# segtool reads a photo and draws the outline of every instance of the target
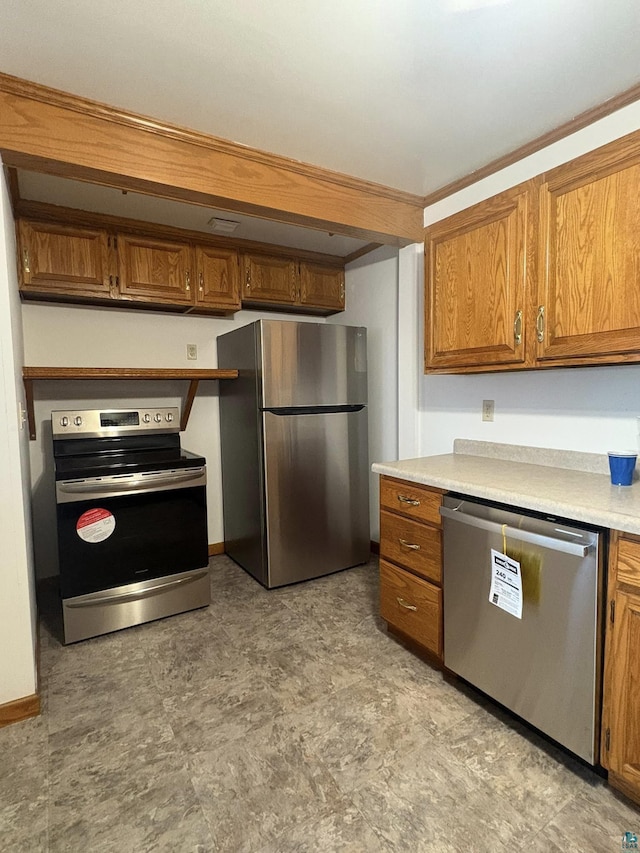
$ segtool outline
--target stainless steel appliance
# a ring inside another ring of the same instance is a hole
[[[602,581],[602,531],[575,523],[453,495],[445,497],[441,510],[444,532],[444,661],[446,667],[591,764],[597,763],[601,693]],[[520,564],[518,572],[500,557],[506,550],[506,554]],[[492,549],[499,555],[497,563],[492,557]]]
[[[206,459],[180,448],[178,411],[177,407],[150,409],[71,411],[52,411],[52,429],[56,487],[58,546],[65,643],[70,643],[202,606],[210,603],[206,506]]]
[[[239,378],[220,387],[220,405],[225,551],[265,586],[270,588],[327,574],[368,561],[370,549],[368,494],[368,451],[366,329],[358,327],[288,321],[260,320],[218,337],[218,366],[239,368]]]

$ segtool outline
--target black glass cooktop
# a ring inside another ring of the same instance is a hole
[[[91,439],[54,441],[55,480],[62,480],[175,469],[204,466],[206,462],[205,458],[182,448],[179,442],[179,437],[155,436],[151,442],[147,436],[144,441],[133,437],[114,439]]]

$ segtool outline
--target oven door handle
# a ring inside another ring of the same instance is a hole
[[[589,553],[590,547],[544,535],[531,532],[521,529],[465,514],[457,510],[453,510],[447,507],[441,506],[439,511],[442,517],[493,533],[503,534],[510,539],[514,539],[543,547],[549,549],[581,557],[585,557]]]
[[[205,473],[205,468],[200,467],[183,471],[155,474],[144,474],[134,475],[129,478],[107,479],[92,479],[73,481],[58,481],[57,486],[58,493],[65,495],[81,495],[89,498],[93,494],[101,498],[106,492],[115,496],[119,493],[123,495],[140,490],[153,491],[177,485],[183,485],[192,481],[196,484],[200,484]]]
[[[138,601],[152,596],[198,580],[205,576],[208,572],[208,568],[199,573],[159,583],[141,590],[106,594],[100,593],[94,593],[86,595],[80,600],[65,600],[65,608],[82,608],[100,605],[118,604],[133,601]]]

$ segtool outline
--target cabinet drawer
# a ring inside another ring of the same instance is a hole
[[[429,489],[428,487],[405,481],[383,476],[380,482],[380,503],[381,507],[401,514],[439,527],[441,523],[439,508],[441,504],[441,492]]]
[[[380,514],[380,553],[382,557],[409,569],[424,578],[440,584],[442,561],[441,534],[439,530],[416,521],[382,510]]]
[[[442,592],[438,587],[388,563],[380,561],[380,610],[382,618],[389,624],[438,656],[441,656],[442,646],[441,616],[442,610]]]
[[[617,581],[621,583],[626,583],[640,586],[640,542],[630,541],[624,538],[620,538],[618,545]]]

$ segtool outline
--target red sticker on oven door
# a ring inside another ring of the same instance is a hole
[[[110,537],[115,528],[115,519],[112,513],[105,509],[101,508],[96,508],[85,512],[78,518],[76,525],[76,531],[79,537],[84,541],[91,543],[96,543],[101,542]]]

